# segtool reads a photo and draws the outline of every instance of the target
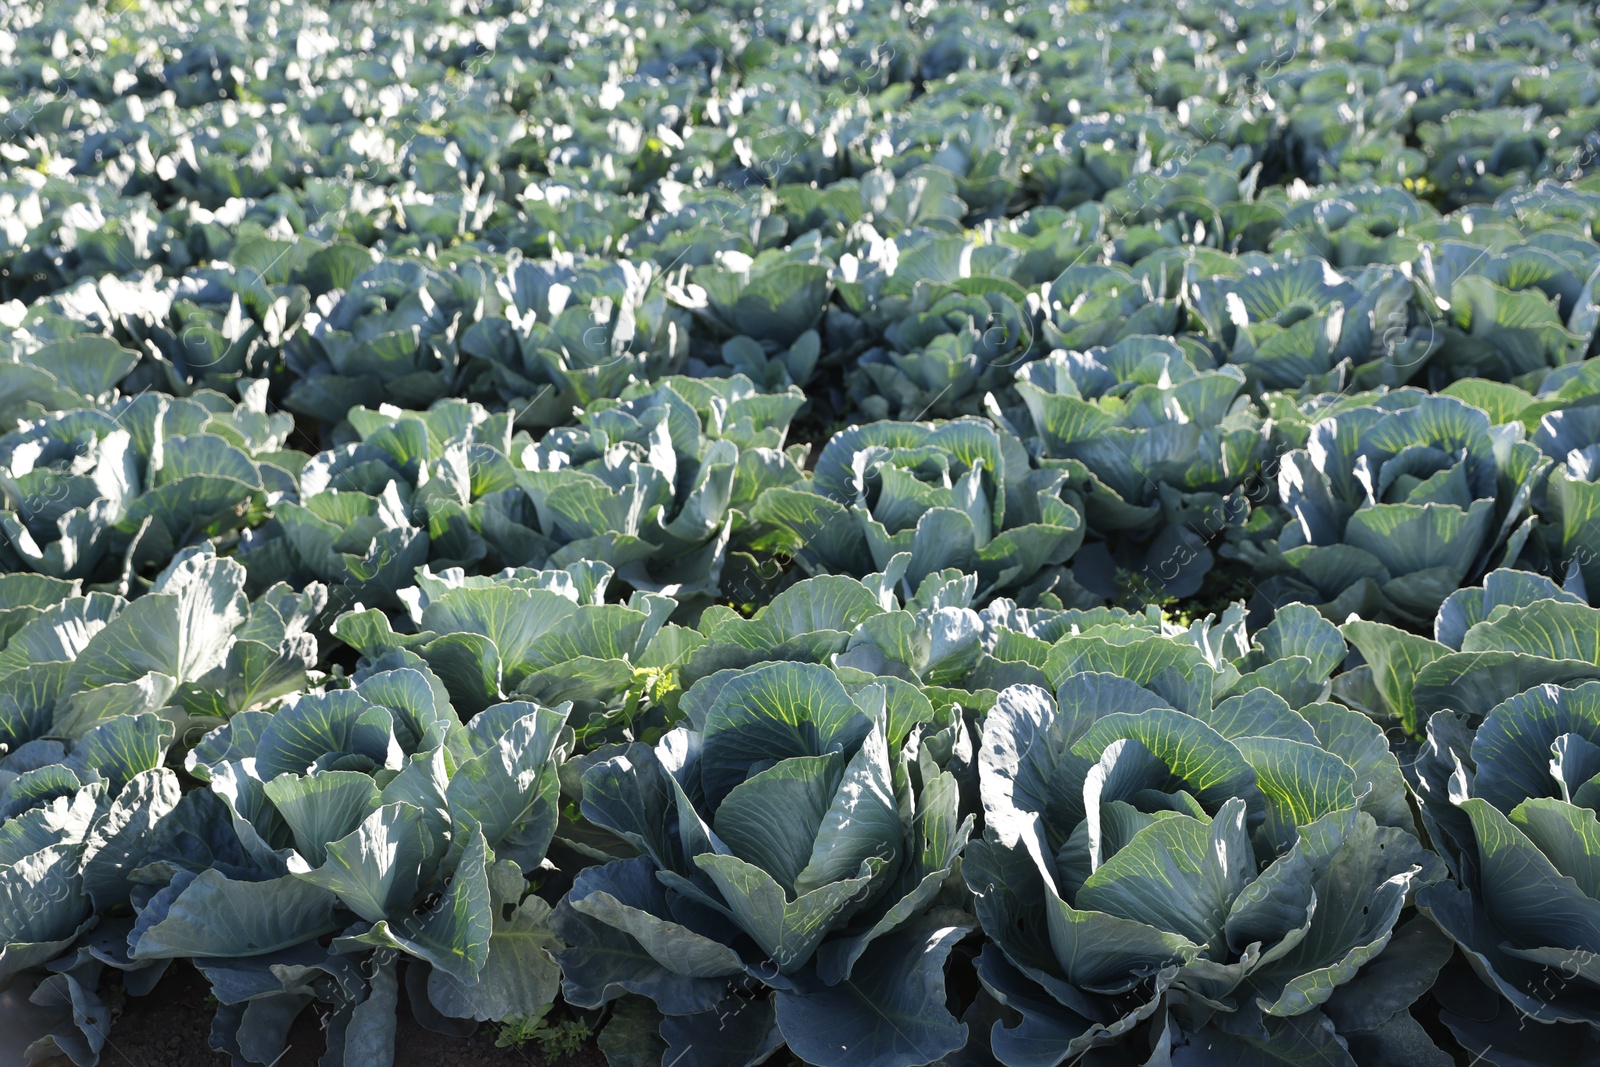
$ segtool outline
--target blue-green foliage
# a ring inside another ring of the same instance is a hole
[[[0,992],[30,1002],[22,1059],[105,1060],[116,996],[149,994],[173,961],[199,968],[216,998],[211,1049],[271,1067],[309,1009],[321,1018],[326,1067],[392,1064],[399,1017],[457,1037],[493,1022],[506,1042],[591,1028],[612,1067],[798,1061],[843,1067],[1574,1064],[1600,1057],[1600,280],[1600,36],[1592,7],[1568,3],[1186,2],[693,3],[13,2],[0,19]]]

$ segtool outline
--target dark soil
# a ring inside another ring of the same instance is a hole
[[[180,963],[175,965],[147,997],[129,997],[114,1011],[111,1032],[101,1058],[102,1067],[230,1067],[230,1058],[209,1048],[208,1040],[214,1006],[208,1002],[209,986],[192,966]],[[533,1042],[520,1049],[495,1046],[497,1028],[485,1023],[471,1037],[452,1037],[429,1031],[414,1021],[402,998],[396,1033],[395,1067],[605,1067],[605,1060],[592,1039],[576,1054],[559,1060],[545,1060]],[[316,1067],[325,1047],[317,1013],[310,1008],[302,1014],[291,1033],[289,1050],[275,1067]]]

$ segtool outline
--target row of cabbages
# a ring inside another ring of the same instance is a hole
[[[440,400],[425,411],[351,408],[347,442],[311,456],[287,447],[292,419],[268,410],[266,382],[242,382],[239,403],[206,389],[183,398],[150,393],[48,416],[0,437],[0,566],[131,596],[186,547],[210,539],[246,567],[251,594],[321,582],[328,594],[321,630],[341,611],[363,605],[411,636],[430,628],[418,567],[484,576],[508,568],[606,564],[629,593],[672,596],[680,620],[716,601],[760,605],[801,574],[865,574],[908,552],[908,581],[951,567],[976,576],[979,603],[1000,595],[1031,606],[1087,607],[1137,596],[1194,597],[1215,605],[1242,597],[1264,611],[1293,600],[1317,605],[1333,620],[1351,614],[1422,629],[1450,593],[1503,565],[1549,574],[1582,598],[1600,588],[1600,427],[1593,360],[1535,375],[1527,388],[1470,377],[1434,395],[1409,387],[1348,394],[1250,396],[1238,368],[1197,363],[1196,351],[1166,338],[1136,334],[1088,351],[1059,351],[1019,369],[1013,407],[987,396],[988,416],[862,423],[836,433],[815,455],[788,435],[807,398],[796,385],[764,392],[743,375],[636,382],[538,437],[516,428],[513,415],[463,400]]]
[[[832,575],[799,581],[750,617],[712,607],[694,628],[665,621],[674,602],[653,592],[606,604],[609,564],[514,570],[493,581],[422,569],[409,597],[419,632],[397,635],[378,611],[347,613],[335,630],[362,653],[348,678],[317,675],[309,622],[325,601],[322,587],[247,598],[245,568],[206,549],[187,549],[134,601],[23,573],[0,578],[0,894],[0,980],[42,974],[32,998],[59,1020],[34,1048],[93,1065],[106,1040],[99,980],[111,968],[129,993],[147,992],[174,959],[197,965],[219,1001],[211,1042],[241,1063],[276,1063],[296,1016],[315,1003],[329,1016],[327,1064],[389,1062],[401,986],[422,1023],[459,1034],[478,1021],[542,1016],[560,991],[575,1009],[612,1007],[600,1043],[611,1054],[744,1067],[785,1046],[808,1064],[859,1065],[1211,1062],[1451,1063],[1411,1010],[1425,1000],[1467,1052],[1494,1063],[1581,1061],[1600,1041],[1592,958],[1599,943],[1600,612],[1536,574],[1502,568],[1444,600],[1431,639],[1356,618],[1338,628],[1309,605],[1290,605],[1251,635],[1241,605],[1181,628],[1153,610],[1022,608],[1002,597],[973,610],[981,579],[952,568],[917,575],[908,552],[863,579]],[[1380,722],[1403,722],[1424,739],[1392,750]],[[1456,945],[1472,966],[1446,968]]]
[[[1220,248],[1189,241],[1205,212],[1188,196],[1144,204],[1160,221],[1136,247],[1112,205],[1036,206],[1013,217],[965,222],[950,174],[929,164],[899,178],[882,169],[828,186],[827,197],[848,202],[791,216],[774,191],[684,193],[684,225],[704,247],[523,258],[520,253],[464,252],[441,259],[301,236],[254,236],[178,276],[102,271],[50,297],[0,306],[0,427],[117,393],[231,390],[237,377],[270,379],[273,402],[334,429],[356,408],[386,401],[419,408],[449,396],[510,408],[520,429],[570,425],[573,411],[620,395],[627,385],[671,375],[748,377],[764,390],[806,387],[826,418],[925,418],[979,413],[989,392],[1007,401],[1023,368],[1057,350],[1081,351],[1140,334],[1168,335],[1199,367],[1234,366],[1253,389],[1310,393],[1412,384],[1437,390],[1465,376],[1531,383],[1596,351],[1600,257],[1594,226],[1600,195],[1594,181],[1509,191],[1495,203],[1441,214],[1404,190],[1367,185],[1271,188],[1247,204],[1278,236],[1251,241],[1223,229]],[[758,244],[713,241],[718,224],[763,235]],[[1174,183],[1209,157],[1200,155],[1163,180]]]

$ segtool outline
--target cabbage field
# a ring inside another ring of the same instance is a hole
[[[1600,38],[1595,5],[1527,0],[422,0],[10,0],[0,12],[0,1002],[0,1064],[130,1064],[117,1023],[133,1012],[203,1011],[217,1065],[390,1067],[401,1025],[609,1067],[1306,1067],[1564,1067],[1600,1063]]]

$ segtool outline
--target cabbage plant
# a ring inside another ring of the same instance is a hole
[[[816,249],[799,242],[794,248],[762,251],[753,256],[737,251],[718,252],[713,263],[692,269],[689,283],[669,289],[672,300],[692,313],[718,345],[737,339],[747,339],[769,357],[789,351],[819,324],[833,292],[832,265],[817,256]]]
[[[714,605],[703,612],[696,628],[704,640],[690,652],[679,673],[686,685],[719,670],[778,660],[831,664],[889,681],[891,703],[907,694],[903,682],[913,689],[950,684],[964,678],[981,656],[980,638],[984,623],[972,607],[978,577],[952,568],[926,575],[913,587],[906,578],[913,554],[904,552],[891,557],[885,569],[859,580],[841,575],[821,575],[796,582],[746,618],[731,609]],[[951,701],[966,702],[971,694],[952,690]]]
[[[0,430],[10,433],[22,422],[38,419],[62,410],[105,403],[115,396],[118,386],[139,363],[139,356],[105,337],[84,336],[55,340],[23,352],[10,345],[0,350],[0,415]]]
[[[840,575],[821,575],[797,581],[746,617],[728,606],[712,605],[702,613],[695,629],[703,640],[691,651],[680,672],[686,685],[724,669],[746,667],[773,660],[828,663],[833,655],[844,651],[857,628],[868,619],[899,607],[899,601],[890,590],[887,603],[873,580],[880,575],[869,576],[866,582]],[[908,563],[909,553],[896,558]]]
[[[69,741],[116,717],[151,712],[175,725],[181,739],[190,740],[236,712],[270,707],[312,680],[320,656],[314,626],[326,604],[326,590],[313,585],[298,593],[284,586],[273,587],[252,601],[244,595],[245,573],[238,564],[203,546],[182,551],[145,594],[130,600],[103,592],[79,593],[77,584],[45,581],[30,575],[8,575],[0,592],[6,620],[0,651],[0,743],[16,748],[30,742]]]
[[[994,1056],[1007,1065],[1062,1064],[1109,1047],[1122,1063],[1177,1058],[1185,1047],[1240,1062],[1315,1060],[1354,1066],[1357,1041],[1386,1050],[1432,1046],[1408,1009],[1445,960],[1435,946],[1414,954],[1400,920],[1414,890],[1443,876],[1437,861],[1415,840],[1403,801],[1389,813],[1364,811],[1364,773],[1344,755],[1353,712],[1326,703],[1295,710],[1255,689],[1193,716],[1130,678],[1087,668],[1061,676],[1056,696],[1032,684],[1007,687],[987,713],[977,753],[984,835],[969,846],[963,870],[988,941],[977,964],[985,990],[1007,1010],[988,1035]]]
[[[679,377],[625,391],[621,400],[591,405],[578,426],[551,430],[536,443],[512,430],[511,412],[492,414],[475,402],[447,398],[420,412],[354,407],[345,416],[361,440],[323,451],[302,468],[296,492],[279,501],[271,520],[245,540],[240,553],[256,584],[318,580],[328,584],[343,607],[396,609],[418,566],[484,572],[520,567],[563,567],[579,561],[604,562],[637,590],[703,597],[717,592],[731,541],[762,489],[800,480],[796,457],[783,450],[790,419],[804,401],[798,390],[759,394],[749,380],[738,376],[707,385]]]
[[[1104,209],[1097,203],[1090,202],[1067,211],[1053,206],[1036,207],[1014,217],[989,223],[985,233],[1002,251],[1005,275],[1022,286],[1037,286],[1059,277],[1066,268],[1086,258],[1095,241],[1103,234],[1105,225]]]
[[[1138,276],[1123,266],[1083,264],[1069,267],[1044,288],[1043,317],[1039,341],[1044,350],[1083,350],[1112,344],[1127,337],[1146,334],[1170,334],[1176,332],[1179,307],[1174,294],[1165,290],[1162,277]]]
[[[441,679],[457,709],[470,715],[515,696],[551,704],[570,703],[577,708],[574,725],[589,733],[620,713],[634,713],[643,688],[658,687],[683,654],[677,626],[658,649],[652,647],[677,604],[669,597],[635,592],[626,603],[606,603],[605,594],[614,573],[605,563],[585,562],[557,570],[514,569],[491,576],[468,576],[455,568],[436,575],[422,568],[406,597],[412,632],[396,633],[387,614],[377,609],[348,613],[335,622],[332,633],[374,663],[401,649],[422,658]]]
[[[1443,1019],[1464,1047],[1491,1063],[1551,1062],[1562,1055],[1587,1056],[1600,1046],[1600,1012],[1596,1012],[1595,926],[1600,910],[1600,888],[1593,876],[1597,846],[1596,813],[1600,808],[1600,769],[1591,757],[1600,743],[1600,690],[1591,656],[1574,671],[1548,653],[1576,650],[1528,649],[1522,656],[1537,668],[1532,652],[1545,652],[1543,670],[1521,672],[1523,688],[1477,717],[1442,709],[1428,720],[1427,740],[1415,767],[1417,794],[1430,835],[1455,877],[1418,895],[1418,904],[1463,951],[1479,978],[1500,997],[1498,1010],[1446,998]],[[1464,652],[1535,641],[1538,636],[1593,642],[1600,612],[1553,598],[1522,603],[1472,623],[1460,638]]]
[[[824,665],[776,662],[718,672],[698,681],[682,697],[688,721],[651,747],[639,743],[600,753],[582,777],[584,818],[618,835],[640,854],[583,870],[555,915],[555,929],[568,946],[561,956],[564,997],[572,1004],[594,1008],[630,993],[650,998],[659,1012],[666,1059],[689,1054],[699,1063],[737,1065],[760,1062],[784,1044],[807,1064],[909,1066],[927,1063],[964,1045],[967,1030],[946,1009],[944,966],[952,948],[972,927],[964,912],[936,906],[972,823],[961,818],[955,779],[918,748],[919,729],[893,739],[884,686],[874,682],[848,687]]]
[[[20,739],[9,730],[0,748],[0,988],[27,973],[38,979],[29,997],[37,1010],[16,1020],[14,1036],[26,1039],[29,1062],[65,1055],[81,1067],[92,1067],[106,1045],[112,1008],[99,996],[99,978],[107,967],[122,971],[122,988],[135,995],[147,994],[166,969],[166,961],[131,961],[125,941],[134,924],[127,907],[137,890],[130,877],[156,847],[155,829],[180,801],[179,778],[164,764],[174,727],[149,712],[112,717],[73,740]]]
[[[566,425],[596,400],[615,399],[629,383],[652,380],[679,368],[688,350],[687,315],[672,308],[658,288],[659,272],[625,259],[616,262],[600,261],[571,265],[520,262],[493,279],[491,312],[464,329],[459,349],[470,363],[488,368],[494,397],[510,406],[517,426],[531,428]]]
[[[1426,247],[1418,263],[1417,287],[1441,309],[1439,361],[1450,367],[1452,377],[1474,376],[1509,381],[1581,360],[1591,349],[1595,333],[1600,255],[1580,245],[1563,250],[1565,254],[1532,245],[1497,249],[1462,241],[1445,241]]]
[[[1374,398],[1370,404],[1338,411],[1312,426],[1306,447],[1283,455],[1277,477],[1279,496],[1292,518],[1276,544],[1291,572],[1280,594],[1324,605],[1326,613],[1341,620],[1352,611],[1414,623],[1430,618],[1450,593],[1477,580],[1492,567],[1516,562],[1533,529],[1528,505],[1546,461],[1517,424],[1493,426],[1485,413],[1452,397],[1398,392]]]
[[[1352,384],[1361,387],[1402,384],[1423,368],[1440,341],[1426,319],[1409,311],[1411,283],[1401,272],[1374,267],[1350,279],[1317,256],[1285,263],[1247,254],[1228,273],[1196,278],[1189,285],[1187,299],[1209,338],[1254,381],[1268,388],[1316,391]]]
[[[276,503],[271,520],[243,540],[239,554],[256,585],[314,580],[326,583],[343,607],[362,602],[398,608],[397,596],[418,566],[428,563],[499,567],[521,563],[540,550],[536,534],[521,524],[532,521],[509,458],[511,421],[507,415],[492,416],[479,405],[454,399],[437,402],[425,411],[354,407],[345,416],[360,439],[318,453],[302,466],[296,487]]]
[[[887,227],[886,233],[864,222],[852,230],[860,238],[839,255],[834,277],[837,298],[823,322],[822,337],[831,360],[866,359],[850,379],[853,395],[866,400],[878,417],[918,418],[939,404],[958,412],[967,411],[991,383],[1003,385],[1009,369],[1028,357],[1037,336],[1032,299],[1003,273],[1010,253],[994,248],[986,258],[973,238],[959,231],[960,200],[940,199],[937,182],[920,181],[899,183],[873,202],[892,211],[900,194],[906,194],[903,207],[918,214],[913,228]]]
[[[1163,338],[1133,335],[1107,347],[1078,352],[1057,351],[1019,371],[1016,387],[1026,406],[1026,441],[1044,469],[1065,471],[1072,501],[1114,565],[1145,576],[1177,596],[1196,592],[1213,559],[1209,543],[1248,517],[1249,503],[1237,490],[1257,470],[1265,445],[1264,428],[1242,395],[1246,376],[1235,367],[1197,368],[1183,347]],[[1111,593],[1109,573],[1097,576],[1102,592]]]
[[[469,280],[434,270],[418,262],[399,259],[378,263],[354,278],[325,308],[307,313],[303,328],[285,343],[284,357],[296,380],[284,401],[291,410],[335,425],[350,408],[389,400],[417,408],[457,391],[464,378],[463,359],[457,343],[474,299]]]
[[[924,419],[977,414],[985,393],[1007,386],[1015,367],[1031,357],[1035,331],[1027,296],[1022,287],[1004,277],[974,275],[941,285],[918,285],[901,317],[884,329],[885,344],[864,351],[848,377],[850,391],[861,411],[870,418]]]
[[[209,265],[174,278],[102,276],[95,285],[104,310],[87,317],[82,300],[73,300],[69,311],[92,328],[114,324],[117,335],[126,334],[143,358],[124,386],[125,393],[150,388],[183,396],[200,387],[226,391],[236,378],[269,378],[281,356],[283,342],[298,330],[314,298],[328,292],[333,274],[342,282],[375,262],[371,250],[345,242],[329,246],[312,238],[269,237],[257,217],[247,217],[231,228],[211,222],[198,225]]]
[[[1551,461],[1546,481],[1535,495],[1535,506],[1546,521],[1542,533],[1551,562],[1564,574],[1577,577],[1586,595],[1590,589],[1600,592],[1600,496],[1600,412],[1591,407],[1572,407],[1545,413],[1531,439]]]
[[[1373,183],[1334,189],[1322,195],[1286,204],[1282,231],[1272,239],[1271,251],[1321,257],[1340,269],[1356,268],[1376,263],[1397,263],[1412,260],[1418,250],[1417,241],[1406,233],[1407,227],[1433,216],[1433,208],[1404,189]]]
[[[185,796],[155,836],[160,846],[135,872],[138,918],[126,941],[132,961],[191,959],[210,982],[219,1003],[210,1043],[243,1063],[271,1064],[283,1055],[293,1020],[315,1000],[330,1006],[325,1064],[392,1063],[402,958],[412,1012],[435,1027],[448,1028],[450,1019],[483,1020],[542,1015],[555,996],[557,979],[546,903],[527,894],[526,876],[541,864],[556,825],[566,709],[516,701],[497,704],[461,723],[438,679],[413,657],[399,653],[346,688],[308,693],[274,713],[244,711],[205,738],[188,756],[185,767],[206,786]]]
[[[884,569],[895,555],[908,551],[911,558],[902,578],[913,590],[926,576],[949,567],[978,574],[980,598],[1002,589],[1043,590],[1060,580],[1060,566],[1076,551],[1084,533],[1080,514],[1064,500],[1065,473],[1032,469],[1019,442],[981,420],[963,419],[934,424],[874,422],[841,431],[832,438],[817,459],[812,480],[802,485],[765,489],[751,514],[771,535],[755,542],[758,548],[788,551],[808,570],[861,575]]]
[[[1445,711],[1472,725],[1503,701],[1540,684],[1567,684],[1600,676],[1600,667],[1583,642],[1600,633],[1600,612],[1542,575],[1502,567],[1486,576],[1480,586],[1461,589],[1447,598],[1434,619],[1432,639],[1383,623],[1351,617],[1340,629],[1366,662],[1345,670],[1335,681],[1340,700],[1387,724],[1396,725],[1419,738],[1434,716]]]
[[[30,570],[56,577],[115,583],[131,574],[163,568],[179,550],[211,538],[228,538],[265,520],[267,503],[294,484],[282,446],[291,428],[288,418],[265,413],[265,382],[246,389],[247,401],[237,405],[212,392],[181,399],[146,393],[104,407],[67,410],[0,438],[0,562],[9,570]]]
[[[718,592],[732,537],[765,490],[801,481],[796,456],[782,450],[790,422],[802,399],[795,389],[765,396],[741,392],[738,379],[731,380],[723,397],[710,387],[696,388],[680,378],[610,405],[595,405],[580,417],[581,426],[549,432],[535,447],[523,449],[517,481],[527,495],[548,545],[548,567],[592,559],[610,563],[634,589],[684,598],[709,596]]]

